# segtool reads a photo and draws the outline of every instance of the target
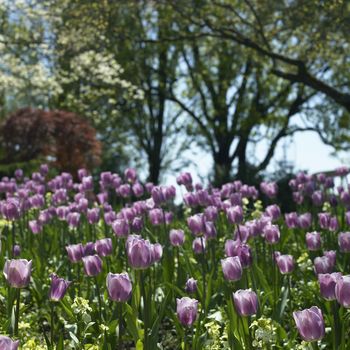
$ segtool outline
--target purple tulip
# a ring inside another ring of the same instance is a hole
[[[112,244],[112,240],[109,238],[106,238],[98,240],[95,243],[95,249],[97,253],[100,257],[103,257],[108,256],[112,254],[112,248],[113,250]]]
[[[207,240],[212,239],[214,239],[217,235],[216,227],[215,227],[214,223],[210,221],[206,221],[204,224],[204,235]]]
[[[267,206],[265,210],[266,214],[274,221],[278,219],[281,215],[281,211],[278,205],[274,204],[273,205]]]
[[[116,236],[120,237],[124,237],[128,235],[130,231],[130,227],[128,223],[125,219],[116,219],[112,224],[112,228]]]
[[[118,302],[125,302],[130,299],[130,298],[132,291],[132,284],[128,274],[129,273],[113,274],[109,272],[106,279],[106,283],[109,296],[111,300]]]
[[[71,282],[59,277],[55,274],[53,274],[55,273],[51,274],[51,286],[49,294],[49,299],[56,302],[62,300],[66,292],[68,287],[70,286]]]
[[[197,290],[197,279],[196,281],[193,277],[189,278],[186,282],[186,284],[185,289],[187,293],[195,293]]]
[[[329,259],[332,266],[334,267],[336,263],[336,251],[332,250],[328,251],[324,251],[324,256],[328,257],[328,259]]]
[[[237,206],[229,207],[226,211],[226,213],[229,223],[234,224],[238,224],[242,222],[243,220],[243,210],[241,206],[235,205]]]
[[[133,183],[137,180],[137,174],[135,169],[133,168],[127,168],[124,173],[125,180],[128,182]]]
[[[346,308],[350,308],[350,276],[348,275],[339,278],[336,283],[335,290],[335,295],[337,300],[339,304]]]
[[[90,225],[98,223],[99,220],[100,210],[99,208],[92,208],[87,210],[87,219]]]
[[[246,290],[239,290],[234,293],[233,294],[235,307],[237,311],[240,316],[249,316],[253,315],[257,313],[258,305],[258,299],[256,293],[253,291],[248,289]]]
[[[195,254],[203,254],[205,253],[206,245],[206,241],[204,237],[197,237],[193,240],[192,244],[192,248]]]
[[[204,231],[205,230],[204,226],[204,222],[202,214],[197,214],[187,218],[187,223],[190,230],[194,235],[201,235]]]
[[[306,229],[310,227],[312,223],[312,217],[311,213],[305,213],[301,215],[300,215],[298,219],[299,227],[305,229]]]
[[[69,257],[70,262],[75,263],[81,261],[83,256],[84,256],[84,248],[82,244],[80,242],[79,244],[75,244],[66,246],[66,250],[68,254],[68,259]]]
[[[331,261],[327,256],[324,256],[320,257],[316,257],[314,260],[314,265],[315,273],[318,274],[322,274],[331,273],[333,269],[334,266]]]
[[[91,256],[86,256],[82,258],[84,267],[84,271],[87,276],[97,276],[102,270],[102,262],[101,258],[97,255],[89,255]]]
[[[145,240],[138,236],[129,236],[126,245],[127,254],[129,263],[132,268],[139,269],[146,269],[152,264],[153,252],[152,246],[148,240]]]
[[[280,233],[279,229],[277,225],[271,225],[271,224],[264,227],[263,231],[265,238],[265,240],[270,244],[277,244],[280,238]]]
[[[335,300],[336,298],[335,291],[335,287],[338,280],[342,277],[341,273],[335,272],[336,273],[326,274],[319,274],[318,276],[318,280],[320,288],[320,292],[323,298],[327,300]]]
[[[321,310],[315,306],[310,307],[312,308],[299,311],[293,312],[293,317],[295,321],[297,328],[302,339],[307,342],[320,340],[324,337],[325,333],[325,326],[323,316]]]
[[[316,191],[312,194],[311,199],[312,197],[312,201],[314,205],[319,207],[323,205],[324,201],[323,194],[321,191]]]
[[[140,197],[144,194],[144,189],[142,185],[139,182],[135,183],[132,187],[133,195],[134,193],[135,197],[139,198]]]
[[[92,242],[87,242],[83,247],[84,252],[84,256],[93,255],[95,252],[95,244]]]
[[[236,257],[228,257],[224,259],[221,260],[222,269],[225,279],[231,281],[237,281],[241,279],[243,271],[242,266],[240,260],[238,256],[234,256]]]
[[[12,250],[13,257],[18,257],[20,255],[21,251],[21,249],[19,245],[15,244],[12,249]]]
[[[19,346],[20,342],[18,341],[20,340],[14,341],[10,338],[6,336],[0,335],[0,349],[3,350],[17,350]]]
[[[329,227],[330,219],[331,217],[329,213],[318,213],[318,217],[320,226],[322,229],[328,229]]]
[[[310,232],[306,233],[306,241],[307,249],[310,251],[316,251],[320,249],[321,247],[321,236],[319,232],[313,231],[315,232]]]
[[[281,274],[288,274],[294,271],[294,259],[292,255],[277,255],[275,259]]]
[[[7,281],[11,287],[18,288],[22,288],[27,287],[30,281],[31,274],[32,262],[25,259],[13,259],[11,260],[7,260],[5,264],[3,273]]]
[[[338,244],[341,252],[350,252],[350,232],[343,232],[338,235]]]
[[[159,262],[163,254],[163,248],[160,243],[156,243],[151,245],[152,255],[152,263],[157,262]]]
[[[285,222],[288,228],[294,228],[298,227],[298,222],[299,224],[298,217],[298,216],[296,212],[293,212],[285,214]]]
[[[195,321],[197,317],[198,309],[198,302],[196,299],[192,299],[188,297],[184,297],[180,299],[177,298],[177,315],[179,320],[181,324],[188,327],[192,325]]]
[[[177,247],[181,246],[184,244],[185,238],[184,231],[180,229],[171,229],[169,235],[169,239],[172,246]]]
[[[149,218],[151,222],[151,224],[155,226],[160,225],[164,223],[164,212],[162,209],[158,208],[155,208],[149,211]]]
[[[329,230],[332,231],[337,231],[339,227],[339,225],[337,217],[334,216],[330,218],[329,226]]]
[[[74,228],[78,227],[80,220],[80,213],[76,212],[70,212],[72,213],[68,213],[66,219],[68,223],[69,227]]]
[[[123,184],[118,187],[117,192],[122,198],[126,198],[131,196],[131,188],[129,184]]]

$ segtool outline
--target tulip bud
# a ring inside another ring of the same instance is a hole
[[[281,211],[278,205],[274,204],[274,205],[267,206],[265,210],[266,214],[274,221],[278,219],[280,217],[281,213]]]
[[[316,251],[320,249],[321,247],[321,236],[319,232],[310,232],[306,233],[306,241],[307,249],[310,251]]]
[[[189,278],[186,282],[186,284],[185,289],[187,293],[195,293],[197,290],[197,279],[196,281],[193,277]]]
[[[22,288],[27,287],[30,281],[31,273],[32,262],[25,259],[13,259],[11,260],[7,260],[5,264],[3,273],[7,281],[11,287],[18,288]]]
[[[318,274],[322,274],[331,273],[333,269],[333,265],[334,266],[331,261],[327,256],[323,256],[321,257],[316,257],[314,260],[314,265],[315,273]]]
[[[132,284],[129,277],[128,273],[114,274],[113,274],[109,272],[106,279],[106,283],[109,296],[111,300],[119,302],[125,302],[130,298],[132,290]]]
[[[276,262],[281,274],[287,274],[291,273],[294,269],[294,260],[293,256],[289,255],[280,255],[276,256]]]
[[[98,208],[92,208],[87,210],[87,219],[90,225],[95,224],[99,221],[100,209]]]
[[[198,309],[198,302],[196,299],[192,299],[187,297],[184,297],[180,299],[177,298],[177,315],[179,320],[182,325],[187,326],[191,326],[195,321],[197,317]]]
[[[224,276],[226,280],[233,281],[237,281],[241,279],[243,271],[242,266],[240,260],[238,256],[234,256],[236,257],[228,257],[224,259],[221,260],[221,263]]]
[[[100,257],[104,257],[112,254],[112,240],[109,238],[103,238],[105,239],[101,239],[95,242],[95,249],[97,253]]]
[[[51,286],[49,295],[49,299],[56,302],[62,300],[71,282],[59,277],[55,274],[51,274]]]
[[[112,224],[112,228],[116,236],[120,237],[124,237],[128,235],[130,230],[130,227],[128,223],[125,219],[116,219]]]
[[[350,276],[348,275],[339,278],[336,283],[335,290],[335,295],[337,300],[339,304],[346,308],[350,308]]]
[[[318,276],[318,280],[320,288],[320,292],[323,298],[327,300],[334,300],[336,299],[335,292],[335,287],[338,280],[342,277],[341,273],[334,272],[336,273],[326,274],[319,274]]]
[[[20,255],[21,251],[21,250],[20,246],[16,244],[16,245],[13,246],[12,253],[14,257],[18,257]]]
[[[172,246],[177,247],[181,246],[184,244],[185,238],[184,231],[180,229],[171,229],[169,235],[169,239]]]
[[[237,291],[233,294],[235,307],[237,311],[240,316],[249,316],[253,315],[257,313],[258,305],[258,300],[257,296],[255,292],[249,289],[245,290],[239,290]]]
[[[130,266],[136,269],[146,269],[152,264],[153,260],[153,250],[149,241],[145,240],[138,236],[129,236],[126,245],[128,260]]]
[[[204,237],[198,237],[194,239],[192,243],[192,248],[195,254],[203,254],[205,253],[206,245],[206,241]]]
[[[242,222],[243,220],[243,210],[241,206],[235,205],[237,206],[229,207],[226,211],[226,213],[228,220],[231,224],[238,224]]]
[[[15,341],[14,341],[10,338],[6,336],[0,335],[0,349],[3,350],[17,350],[19,346],[19,340]]]
[[[298,219],[299,227],[305,229],[309,228],[311,226],[312,222],[312,215],[309,213],[305,213],[301,215],[300,215]]]
[[[87,276],[97,276],[102,270],[102,262],[101,258],[97,255],[89,255],[91,256],[86,256],[82,258],[84,266],[84,271]]]
[[[264,227],[263,232],[265,236],[266,241],[270,244],[277,244],[280,238],[280,233],[279,229],[277,225],[268,225]]]
[[[83,247],[84,252],[84,256],[93,255],[95,252],[95,244],[92,242],[87,242]]]
[[[307,342],[320,340],[324,337],[325,333],[325,326],[323,316],[321,310],[315,306],[310,307],[312,308],[299,311],[293,312],[293,317],[295,321],[297,328],[302,339]]]
[[[84,249],[82,244],[80,243],[78,244],[70,245],[66,246],[66,250],[68,254],[68,259],[69,257],[70,262],[75,263],[80,261],[84,255]]]
[[[298,227],[298,222],[299,224],[298,217],[298,216],[296,212],[293,212],[285,214],[285,222],[288,228],[294,228]]]
[[[202,214],[197,214],[187,218],[187,223],[190,230],[194,235],[200,235],[205,231],[204,222]]]
[[[350,232],[343,232],[338,235],[338,244],[341,252],[350,252]]]

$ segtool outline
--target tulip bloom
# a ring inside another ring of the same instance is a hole
[[[206,241],[204,237],[198,237],[194,239],[192,243],[192,248],[195,254],[201,254],[205,253],[206,245]]]
[[[237,281],[241,279],[243,271],[242,266],[240,260],[238,256],[234,256],[236,257],[229,257],[221,260],[221,263],[224,276],[226,280],[233,281]]]
[[[280,238],[280,233],[279,229],[277,225],[268,225],[264,227],[263,231],[265,238],[266,242],[270,244],[277,244]]]
[[[102,268],[102,262],[101,258],[97,255],[92,255],[94,256],[86,256],[82,258],[84,266],[84,271],[87,276],[96,276],[101,272]]]
[[[299,311],[293,312],[293,317],[295,321],[297,328],[302,339],[307,342],[320,340],[324,337],[325,333],[325,326],[323,316],[321,310],[315,306],[310,307],[312,308]]]
[[[112,254],[112,240],[109,238],[103,238],[105,239],[101,239],[95,242],[95,249],[98,255],[102,257],[104,257]]]
[[[322,274],[331,273],[333,269],[334,266],[330,258],[326,256],[321,256],[323,257],[316,257],[314,260],[314,267],[316,274]]]
[[[182,325],[187,326],[191,326],[195,321],[197,317],[198,309],[198,302],[196,299],[192,299],[188,297],[184,297],[180,299],[177,298],[177,315],[179,320]]]
[[[128,261],[131,267],[138,269],[146,269],[152,264],[154,256],[152,255],[154,254],[153,249],[149,241],[145,240],[138,236],[130,236],[127,241],[126,247],[127,251]]]
[[[82,244],[80,242],[79,244],[75,244],[66,246],[66,252],[67,250],[69,260],[73,263],[79,262],[82,258],[84,255],[84,248]]]
[[[256,314],[258,307],[258,300],[257,296],[255,292],[249,289],[245,290],[239,290],[234,293],[233,294],[235,307],[237,311],[240,316],[250,316]]]
[[[244,215],[242,207],[238,205],[231,207],[229,207],[226,211],[226,213],[229,223],[234,224],[238,224],[242,222],[244,217]]]
[[[306,241],[307,249],[311,251],[315,251],[320,249],[321,247],[321,236],[319,232],[310,232],[306,233]]]
[[[114,274],[113,274],[109,272],[106,279],[106,283],[109,296],[111,300],[118,302],[125,302],[130,298],[132,290],[132,284],[129,277],[128,273]]]
[[[343,232],[338,235],[338,244],[341,252],[350,252],[350,232]]]
[[[277,256],[276,257],[276,262],[281,274],[287,274],[291,273],[294,269],[294,259],[292,255],[279,255]]]
[[[339,304],[346,308],[350,308],[350,276],[348,275],[349,276],[344,276],[339,278],[337,281],[335,288],[335,295],[337,300]]]
[[[68,287],[70,286],[71,282],[59,277],[55,274],[51,274],[51,286],[50,290],[49,295],[50,300],[54,301],[58,301],[62,300],[66,292]]]
[[[172,246],[176,247],[181,246],[184,244],[185,238],[184,231],[180,229],[171,229],[169,235],[169,239]]]
[[[327,300],[335,300],[336,298],[335,291],[335,287],[338,280],[342,277],[341,273],[334,272],[336,273],[326,274],[319,274],[318,276],[318,280],[320,288],[320,292],[323,298]]]
[[[11,287],[18,288],[22,288],[27,287],[30,281],[31,273],[32,262],[25,259],[13,259],[11,260],[7,260],[5,264],[3,273],[7,281]]]
[[[3,350],[17,350],[19,346],[19,340],[15,341],[14,341],[10,338],[6,336],[0,335],[0,349]]]
[[[196,281],[193,277],[189,278],[186,282],[186,284],[185,289],[187,293],[195,293],[197,290],[197,279]]]

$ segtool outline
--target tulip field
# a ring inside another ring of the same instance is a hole
[[[277,199],[278,187],[274,182],[262,182],[258,188],[234,181],[217,188],[194,183],[189,173],[180,173],[176,179],[177,186],[157,186],[139,181],[136,170],[129,168],[121,175],[105,172],[94,178],[83,168],[76,174],[62,173],[54,177],[46,164],[36,172],[25,175],[19,168],[11,178],[2,178],[0,182],[0,268],[3,272],[0,287],[0,350],[83,349],[189,350],[250,349],[350,349],[350,189],[347,178],[350,169],[342,167],[329,174],[308,175],[300,172],[289,183],[296,206],[296,212],[282,213]]]

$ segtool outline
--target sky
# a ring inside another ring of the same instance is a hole
[[[296,133],[292,138],[285,148],[283,141],[278,144],[275,155],[268,169],[269,171],[273,171],[276,161],[283,159],[285,154],[288,161],[294,163],[294,167],[295,171],[304,170],[311,174],[326,171],[333,170],[342,165],[349,165],[350,161],[350,155],[344,154],[346,153],[338,154],[336,157],[332,155],[332,147],[324,144],[316,133],[312,132],[304,132],[300,133]],[[195,166],[189,166],[183,170],[191,172],[194,182],[201,182],[200,177],[205,178],[212,167],[212,162],[210,154],[201,154],[190,160],[197,165]],[[168,176],[166,179],[166,184],[176,184],[175,176]],[[257,153],[262,158],[264,154],[264,149],[257,147]]]

